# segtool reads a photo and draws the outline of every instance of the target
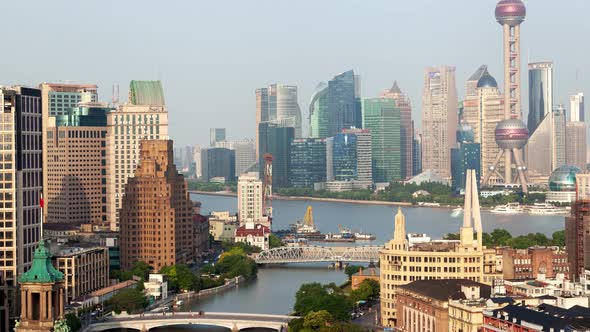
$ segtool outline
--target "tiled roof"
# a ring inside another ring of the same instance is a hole
[[[446,301],[450,298],[456,300],[461,299],[465,299],[464,295],[461,291],[461,286],[465,286],[469,287],[476,286],[480,287],[480,295],[484,298],[490,298],[491,290],[490,286],[467,279],[436,279],[434,280],[420,280],[414,281],[406,285],[400,286],[401,289],[442,301]]]
[[[249,229],[244,226],[239,227],[236,231],[236,236],[239,237],[244,237],[249,235],[256,236],[263,236],[266,234],[270,233],[270,229],[264,225],[256,224],[254,228],[253,229]]]

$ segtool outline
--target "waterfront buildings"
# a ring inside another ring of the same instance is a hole
[[[371,267],[364,269],[361,267],[359,271],[351,276],[351,286],[352,290],[354,290],[358,289],[362,282],[366,280],[373,280],[379,283],[379,279],[380,273],[378,269],[374,267]]]
[[[145,140],[151,140],[168,139],[168,113],[166,108],[163,104],[163,96],[159,95],[160,88],[153,87],[155,83],[149,83],[146,87],[145,91],[141,89],[141,85],[131,83],[133,102],[140,102],[145,100],[154,101],[155,105],[145,104],[127,104],[119,106],[116,111],[109,112],[107,120],[107,167],[108,171],[107,176],[107,217],[112,231],[119,231],[118,211],[121,207],[122,199],[124,195],[124,189],[129,177],[133,177],[135,169],[139,161],[140,141]],[[143,97],[142,94],[150,94]]]
[[[561,105],[553,111],[549,111],[537,126],[535,130],[531,135],[526,146],[526,162],[530,176],[533,182],[535,177],[539,178],[541,181],[550,175],[553,170],[566,164],[566,126],[565,111]]]
[[[269,249],[269,244],[270,228],[266,226],[252,222],[246,222],[235,230],[235,242],[243,242],[253,246],[259,247],[261,250],[265,250]]]
[[[377,98],[365,99],[363,102],[363,128],[371,131],[372,151],[372,174],[374,183],[388,183],[393,181],[402,179],[401,165],[400,112],[399,108],[396,108],[396,103],[395,99]]]
[[[168,294],[168,276],[164,274],[154,274],[150,273],[149,276],[148,281],[144,282],[144,287],[146,291],[146,295],[156,300],[163,299],[167,298]]]
[[[64,275],[64,281],[65,299],[66,303],[70,303],[75,299],[81,296],[90,294],[92,292],[103,288],[109,286],[109,252],[107,247],[67,247],[61,246],[54,252],[52,260],[54,267]]]
[[[353,128],[343,130],[338,134],[326,140],[326,151],[327,181],[352,181],[353,180],[370,184],[372,181],[372,140],[370,130]]]
[[[533,247],[526,249],[501,248],[502,260],[502,270],[504,279],[517,279],[524,280],[537,279],[541,275],[548,278],[555,278],[559,274],[563,274],[568,275],[569,269],[567,258],[567,253],[561,250],[557,247],[553,248],[541,247]]]
[[[216,142],[221,142],[226,140],[226,128],[210,128],[210,147],[216,147]]]
[[[502,176],[498,175],[503,173],[504,165],[504,160],[500,159],[495,167],[493,167],[495,159],[500,152],[500,148],[496,142],[495,137],[495,130],[497,126],[504,118],[504,96],[501,94],[496,81],[489,73],[486,65],[482,65],[470,78],[466,84],[466,94],[464,102],[463,119],[473,128],[474,138],[473,143],[479,143],[481,152],[480,156],[481,164],[480,171],[483,178],[489,175],[488,185],[501,184],[503,181]]]
[[[549,190],[546,195],[546,202],[554,202],[564,204],[568,204],[576,200],[576,175],[583,171],[575,166],[565,165],[556,169],[552,172],[548,182]]]
[[[329,123],[328,94],[328,84],[322,81],[316,88],[311,98],[309,109],[309,125],[310,131],[309,136],[312,138],[324,138],[328,137]]]
[[[453,191],[459,193],[465,191],[467,170],[472,169],[476,171],[476,180],[478,184],[480,183],[481,155],[481,144],[477,143],[474,143],[474,135],[472,127],[463,121],[457,130],[457,143],[451,150],[451,173],[452,177],[451,186]]]
[[[8,301],[10,312],[10,317],[15,317],[17,313],[16,295],[17,277],[25,272],[31,265],[35,248],[42,236],[41,211],[39,203],[42,192],[42,138],[43,128],[41,102],[41,90],[23,87],[0,87],[0,134],[3,138],[3,144],[0,150],[0,278],[3,282],[8,295]]]
[[[193,224],[193,229],[194,245],[193,243],[194,257],[195,261],[199,261],[204,258],[209,254],[210,246],[210,225],[209,220],[207,217],[200,214],[200,202],[193,202],[193,214],[192,218]]]
[[[265,215],[263,203],[263,185],[262,180],[258,177],[258,173],[254,172],[252,173],[245,173],[240,175],[238,179],[237,192],[238,216],[240,223],[250,222],[266,224],[268,227],[268,219]]]
[[[235,151],[225,148],[209,148],[201,150],[201,163],[202,179],[205,181],[210,181],[215,178],[223,178],[223,182],[232,182],[235,178]]]
[[[273,84],[265,88],[260,88],[256,90],[256,126],[257,134],[256,139],[257,153],[256,155],[258,160],[262,159],[264,153],[260,153],[261,139],[261,125],[265,123],[275,125],[279,127],[289,127],[293,128],[293,138],[302,136],[301,129],[301,113],[298,102],[297,86],[289,85]],[[264,163],[259,164],[264,166]]]
[[[46,130],[47,144],[47,165],[46,170],[47,186],[45,199],[47,203],[47,222],[54,223],[91,224],[105,230],[110,228],[107,218],[107,155],[106,151],[107,115],[113,109],[102,104],[90,103],[68,109],[68,113],[52,117]]]
[[[397,300],[396,304],[398,312],[397,328],[406,331],[434,331],[445,332],[449,331],[450,324],[449,315],[449,302],[464,299],[481,302],[490,297],[491,290],[489,285],[487,285],[467,279],[433,279],[429,280],[416,280],[409,283],[398,288]]]
[[[455,67],[442,66],[440,67],[426,68],[425,75],[423,96],[422,133],[422,170],[430,169],[442,176],[450,178],[450,169],[451,163],[450,150],[456,141],[455,133],[458,121],[458,103],[455,79]]]
[[[400,113],[400,145],[401,167],[401,175],[402,179],[410,178],[413,174],[413,164],[412,160],[413,156],[413,138],[414,134],[413,129],[413,123],[411,114],[412,110],[410,99],[402,92],[398,85],[397,81],[394,81],[393,86],[389,89],[386,90],[381,93],[381,97],[386,98],[394,99],[396,107]]]
[[[431,241],[410,245],[406,236],[405,217],[399,208],[395,220],[394,236],[380,252],[381,270],[380,282],[381,286],[381,309],[382,325],[388,327],[396,327],[396,309],[397,294],[399,287],[417,280],[444,279],[453,279],[462,278],[487,284],[491,284],[494,279],[500,277],[493,268],[486,267],[486,257],[482,242],[482,228],[475,170],[468,170],[466,187],[463,225],[460,230],[460,241]],[[478,234],[474,239],[474,232]]]
[[[584,98],[584,94],[581,92],[579,92],[570,96],[570,112],[568,117],[568,121],[575,122],[585,122],[585,115]]]
[[[568,121],[566,124],[566,163],[569,165],[573,165],[583,170],[586,169],[587,161],[587,126],[585,122],[577,121],[578,122]]]
[[[547,115],[553,110],[553,62],[537,62],[535,63],[529,63],[528,67],[529,75],[529,104],[528,125],[529,133],[534,133],[536,129]]]
[[[120,234],[121,262],[122,269],[127,270],[131,268],[134,262],[141,260],[146,262],[157,271],[162,267],[182,263],[190,263],[193,259],[193,239],[192,206],[187,190],[187,185],[182,175],[178,173],[173,163],[173,146],[171,140],[145,140],[141,142],[140,155],[140,164],[136,169],[134,177],[130,178],[125,188],[120,216],[121,230]]]
[[[354,127],[355,128],[362,128],[362,117],[360,103],[360,97],[358,93],[360,87],[358,79],[353,70],[350,70],[335,76],[332,80],[328,81],[328,90],[327,94],[328,106],[328,129],[327,136],[330,137],[340,133],[342,129]]]
[[[264,155],[269,154],[273,156],[272,174],[273,188],[287,187],[289,183],[290,157],[290,143],[294,138],[294,128],[290,127],[282,127],[276,124],[267,122],[260,123],[258,132],[259,134],[259,165],[265,165]],[[259,167],[259,174],[260,178],[264,178],[264,167]]]
[[[64,313],[64,275],[53,267],[51,263],[51,255],[49,251],[42,240],[38,244],[37,248],[34,252],[33,263],[31,267],[27,272],[20,275],[18,279],[21,302],[20,306],[13,302],[12,307],[15,311],[20,308],[21,313],[19,323],[15,330],[18,332],[48,332],[53,331],[54,322],[63,317]]]
[[[294,187],[308,187],[313,188],[314,184],[326,181],[326,139],[322,138],[304,138],[302,139],[295,139],[291,142],[290,151],[290,161],[291,163],[289,179],[290,185]]]

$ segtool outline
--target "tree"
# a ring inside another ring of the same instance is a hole
[[[323,285],[319,283],[306,283],[300,287],[296,294],[296,299],[294,307],[295,312],[299,315],[304,316],[313,311],[327,310],[335,320],[346,321],[350,319],[350,312],[352,309],[352,304],[349,298],[344,295],[342,290],[333,283],[327,285]]]
[[[291,320],[288,324],[289,332],[298,332],[302,330],[303,330],[304,318],[298,318]]]
[[[187,265],[183,264],[178,264],[180,265],[165,266],[161,268],[159,272],[168,276],[169,283],[171,288],[178,290],[185,291],[190,291],[199,290],[200,280],[192,271]]]
[[[373,298],[378,298],[380,291],[380,287],[378,282],[372,279],[365,279],[359,286],[356,290],[352,291],[350,297],[353,302],[357,302],[363,300],[367,300]]]
[[[303,326],[308,329],[317,330],[333,322],[333,317],[328,311],[324,310],[318,311],[312,311],[308,313],[305,317]]]
[[[270,234],[269,237],[269,247],[272,248],[270,249],[284,246],[283,242],[281,239],[281,238],[274,234]]]
[[[131,271],[134,276],[142,277],[145,281],[149,278],[149,274],[152,269],[153,271],[153,268],[147,263],[143,261],[136,261],[133,265]]]
[[[70,327],[68,326],[66,321],[63,319],[58,319],[60,320],[56,320],[54,323],[53,331],[58,332],[70,332],[72,331]]]
[[[363,266],[353,265],[349,265],[344,269],[345,275],[346,273],[349,279],[350,280],[355,273],[359,272],[362,267]]]
[[[143,294],[143,293],[133,288],[127,288],[120,291],[110,299],[113,307],[113,311],[117,313],[124,311],[131,313],[139,310],[144,308],[148,303],[147,298]]]
[[[82,326],[80,319],[74,314],[73,313],[69,313],[65,315],[65,319],[68,327],[69,327],[72,332],[75,332],[79,330]]]
[[[552,234],[552,244],[556,246],[564,247],[566,245],[565,240],[565,231],[563,230],[559,231],[557,231]]]
[[[507,230],[503,229],[494,229],[490,234],[493,246],[504,246],[508,245],[508,241],[512,238],[512,236]]]

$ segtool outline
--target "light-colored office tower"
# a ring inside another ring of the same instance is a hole
[[[113,109],[104,104],[91,103],[69,109],[67,115],[59,115],[50,118],[47,129],[47,150],[48,162],[46,166],[48,183],[45,199],[47,207],[47,222],[54,223],[91,224],[104,230],[109,229],[106,210],[107,190],[106,184],[107,176],[106,154],[107,115]]]
[[[311,98],[309,109],[309,136],[312,138],[326,138],[328,135],[329,115],[328,110],[328,84],[322,81],[316,88]]]
[[[458,103],[455,76],[455,67],[446,66],[426,68],[423,95],[422,126],[423,130],[422,137],[422,170],[428,170],[429,169],[441,176],[448,178],[451,176],[450,167],[450,150],[456,142],[456,129],[458,121]]]
[[[3,140],[0,150],[0,277],[7,293],[10,313],[10,317],[16,317],[18,306],[16,302],[17,277],[26,271],[31,265],[34,251],[42,236],[41,210],[39,204],[42,192],[42,135],[43,129],[41,99],[41,90],[23,87],[0,87],[0,136]]]
[[[241,174],[245,172],[256,163],[256,153],[255,142],[250,139],[244,139],[242,140],[238,140],[233,142],[233,149],[235,152],[235,172],[236,178]]]
[[[568,121],[566,124],[566,164],[576,166],[583,170],[587,169],[587,125],[583,122],[576,122]]]
[[[298,97],[297,86],[291,85],[273,84],[265,88],[260,88],[256,90],[256,128],[257,134],[256,139],[257,155],[257,160],[260,159],[259,150],[260,141],[259,134],[259,123],[270,123],[275,124],[279,127],[290,127],[294,128],[295,138],[302,137],[301,118],[301,113],[298,101]]]
[[[522,150],[526,143],[529,136],[529,131],[524,123],[520,119],[521,115],[520,62],[520,26],[526,15],[526,9],[521,0],[500,0],[497,4],[495,10],[495,16],[498,23],[502,26],[503,32],[504,67],[504,120],[498,123],[495,131],[496,141],[501,150],[496,157],[494,163],[489,169],[502,178],[504,185],[508,186],[515,182],[513,175],[513,168],[515,165],[518,179],[523,193],[528,193],[527,182],[525,175],[526,167],[522,159]],[[496,171],[503,156],[504,160],[504,170],[503,174]],[[493,172],[488,172],[482,183],[487,185]]]
[[[226,128],[210,128],[210,145],[211,147],[215,147],[218,142],[226,141]]]
[[[553,62],[537,62],[528,64],[529,78],[529,105],[528,124],[527,122],[529,133],[532,135],[536,129],[547,115],[549,113],[553,110]]]
[[[264,214],[262,180],[259,179],[258,173],[254,172],[244,173],[239,176],[237,188],[238,194],[237,205],[238,203],[238,215],[240,224],[243,224],[247,222],[252,222],[270,227],[269,220]]]
[[[91,84],[74,84],[52,83],[42,83],[39,87],[41,91],[41,103],[43,118],[43,124],[46,126],[50,121],[50,117],[67,114],[69,109],[77,106],[83,102],[98,102],[97,85]],[[47,133],[45,128],[43,135],[43,164],[48,166],[47,153]],[[48,169],[44,166],[43,169],[43,195],[47,198],[47,194],[48,183],[47,179]],[[44,209],[45,220],[47,220],[48,209]]]
[[[195,165],[195,172],[194,174],[195,178],[200,179],[202,176],[201,152],[202,149],[200,145],[194,145],[193,148],[193,162]]]
[[[389,89],[384,90],[381,94],[381,97],[386,98],[390,98],[396,100],[396,108],[398,108],[400,112],[400,141],[401,163],[401,175],[402,179],[406,179],[412,177],[413,173],[412,155],[413,151],[413,137],[414,137],[412,121],[412,109],[410,100],[401,90],[398,85],[397,81],[394,81],[393,86]]]
[[[555,169],[566,164],[566,128],[565,111],[561,105],[551,112],[549,112],[537,127],[529,139],[525,149],[526,164],[527,164],[530,181],[537,183],[546,183],[546,180]]]
[[[131,178],[125,186],[125,193],[122,206],[119,211],[121,230],[120,234],[121,270],[129,270],[136,261],[143,261],[147,263],[157,271],[164,266],[192,263],[194,257],[193,240],[192,203],[187,190],[187,184],[183,176],[177,170],[173,162],[173,144],[171,140],[142,140],[139,155],[141,160],[135,171],[135,176]]]
[[[121,207],[125,186],[129,177],[133,177],[135,169],[139,161],[140,141],[148,140],[168,139],[168,113],[165,106],[133,105],[128,104],[119,106],[117,110],[109,113],[107,120],[107,216],[112,231],[119,231],[118,211]]]
[[[568,121],[575,122],[584,122],[585,120],[584,94],[582,92],[578,92],[578,93],[570,96],[570,113],[568,117]]]
[[[371,131],[372,145],[372,174],[374,183],[387,183],[402,179],[401,172],[401,165],[400,112],[394,99],[382,98],[370,98],[363,101],[363,128]]]
[[[441,279],[452,279],[461,278],[489,284],[496,278],[501,277],[501,273],[498,273],[487,264],[486,253],[482,243],[482,226],[477,186],[476,174],[474,170],[468,170],[466,178],[466,188],[463,224],[459,231],[460,239],[456,241],[430,240],[418,243],[410,243],[406,234],[405,216],[399,208],[395,218],[395,224],[393,237],[380,252],[381,270],[380,280],[381,292],[381,324],[386,327],[394,327],[396,320],[396,294],[399,286],[408,284],[416,280]]]
[[[482,65],[469,79],[466,84],[466,95],[463,104],[463,120],[467,122],[473,129],[474,135],[474,142],[480,144],[481,152],[481,178],[489,177],[489,185],[499,184],[503,182],[502,175],[504,164],[504,160],[500,159],[494,169],[491,169],[496,157],[500,152],[500,148],[497,144],[495,138],[495,130],[497,126],[504,118],[504,96],[501,94],[496,81],[489,73],[486,65]]]

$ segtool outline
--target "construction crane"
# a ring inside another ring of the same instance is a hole
[[[315,223],[314,225],[313,217],[312,206],[308,206],[303,221],[304,225],[309,226],[313,228],[315,228]]]

